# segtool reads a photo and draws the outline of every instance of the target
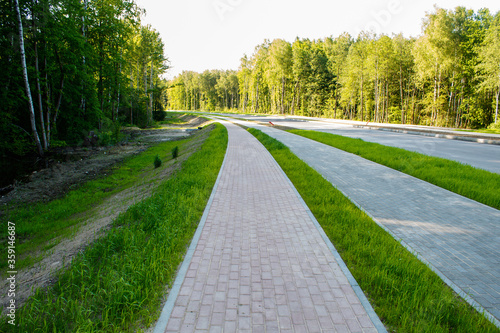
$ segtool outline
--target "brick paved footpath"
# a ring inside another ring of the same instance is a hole
[[[225,161],[211,199],[199,228],[200,235],[196,246],[185,259],[187,270],[182,268],[154,332],[378,332],[386,330],[364,297],[348,272],[331,245],[326,242],[307,208],[298,194],[270,154],[253,136],[243,129],[225,122],[229,135],[229,142]],[[179,291],[175,299],[176,284]]]
[[[335,148],[283,131],[246,122],[240,122],[248,126],[255,127],[285,144],[300,158],[317,171],[371,216],[375,221],[389,232],[421,260],[426,263],[452,288],[478,310],[484,313],[500,328],[500,211],[392,169]]]

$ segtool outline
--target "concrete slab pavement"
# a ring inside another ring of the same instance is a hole
[[[415,178],[357,156],[305,138],[272,128],[253,124],[249,122],[242,122],[246,126],[255,127],[285,144],[299,157],[315,169],[371,216],[379,224],[440,275],[447,284],[479,310],[486,310],[491,316],[492,321],[500,326],[500,211],[461,196]]]

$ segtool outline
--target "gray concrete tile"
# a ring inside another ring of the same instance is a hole
[[[483,308],[492,314],[500,311],[500,211],[448,191],[428,183],[365,159],[302,137],[272,128],[249,124],[245,124],[259,129],[288,146],[296,155],[321,174],[337,188],[371,215],[374,220],[415,253],[442,277],[451,281],[450,286],[463,294],[470,293],[470,298],[478,303],[488,293],[488,304],[484,304]],[[303,267],[304,272],[309,273],[307,268]],[[499,320],[499,315],[493,315]]]

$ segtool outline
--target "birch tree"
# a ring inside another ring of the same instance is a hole
[[[334,84],[333,97],[334,101],[333,105],[334,111],[334,118],[337,118],[337,110],[340,105],[340,98],[341,78],[345,71],[345,65],[350,47],[353,42],[352,37],[348,33],[344,33],[336,38],[327,38],[324,43],[325,52],[329,60],[328,65],[333,76]]]
[[[27,99],[28,103],[29,116],[33,138],[34,138],[37,149],[40,156],[44,156],[44,153],[39,137],[37,130],[36,124],[34,107],[32,97],[28,74],[26,60],[25,48],[24,43],[24,32],[22,18],[19,4],[19,0],[14,0],[14,4],[18,22],[19,43],[20,49],[22,71],[25,84],[26,94]]]

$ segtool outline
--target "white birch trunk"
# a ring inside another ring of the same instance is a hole
[[[34,107],[31,92],[27,70],[25,51],[24,43],[23,30],[22,20],[20,12],[19,4],[19,0],[14,0],[15,8],[18,20],[19,35],[20,49],[22,66],[23,72],[23,76],[25,83],[26,92],[28,100],[29,108],[29,113],[32,131],[39,155],[43,157],[44,153],[39,137],[36,127]]]
[[[499,123],[498,122],[498,118],[499,104],[500,86],[499,88],[496,95],[496,103],[495,120],[495,124]]]
[[[86,23],[85,19],[87,11],[88,5],[88,0],[84,0],[84,13],[82,16],[82,35],[84,39],[85,43],[86,41]],[[85,84],[83,80],[82,81],[82,90],[81,103],[80,107],[84,114],[85,114],[86,110],[86,105],[85,92],[84,94],[85,88]],[[83,70],[86,74],[86,59],[85,54],[83,54],[82,61],[83,66]]]

